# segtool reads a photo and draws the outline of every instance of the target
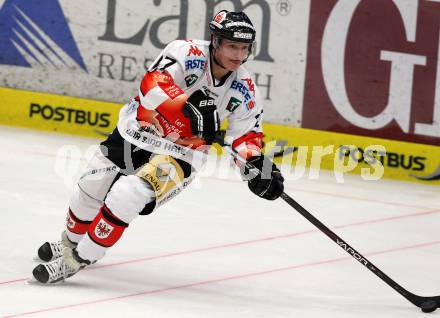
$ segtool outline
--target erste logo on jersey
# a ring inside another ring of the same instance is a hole
[[[199,69],[203,70],[206,66],[206,57],[204,53],[197,46],[193,45],[191,45],[187,54],[187,58],[185,60],[185,70]]]
[[[255,105],[255,101],[251,98],[256,96],[255,95],[255,87],[253,82],[251,78],[243,78],[245,79],[241,79],[248,85],[244,85],[244,83],[236,80],[232,81],[231,88],[238,91],[243,95],[245,104],[247,105],[248,110],[251,110]],[[250,95],[251,92],[253,96]]]
[[[200,69],[205,69],[206,63],[206,59],[188,59],[186,60],[185,61],[185,70]]]

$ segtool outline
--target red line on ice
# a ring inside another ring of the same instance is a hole
[[[113,263],[101,265],[97,265],[84,269],[84,271],[100,269],[101,268],[137,263],[147,261],[165,258],[202,252],[245,245],[274,240],[300,236],[319,232],[321,231],[315,229],[305,231],[273,236],[252,240],[243,241],[207,247],[188,250],[160,255]],[[385,222],[407,218],[423,216],[440,212],[440,209],[434,209],[416,213],[370,220],[362,221],[341,225],[332,226],[331,229],[340,229],[370,224]],[[21,282],[28,280],[28,278],[19,278],[17,279],[0,282],[0,285],[3,285]]]
[[[330,259],[302,264],[289,266],[244,274],[224,277],[215,279],[202,281],[186,284],[165,288],[150,290],[129,294],[83,302],[54,307],[50,307],[38,310],[14,314],[5,316],[2,318],[9,318],[27,316],[40,313],[49,312],[65,309],[93,304],[97,304],[140,296],[155,294],[192,287],[234,280],[251,277],[255,277],[269,274],[303,268],[338,262],[352,259],[351,256],[338,258]],[[367,256],[371,256],[412,249],[420,248],[440,244],[440,241],[434,241],[419,244],[369,253],[365,254]]]

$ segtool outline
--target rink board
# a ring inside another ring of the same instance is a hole
[[[339,172],[360,174],[365,180],[374,180],[382,177],[407,181],[413,181],[433,185],[440,185],[440,148],[436,146],[404,142],[379,138],[360,136],[309,129],[265,124],[265,141],[268,149],[273,146],[274,140],[286,140],[289,147],[294,147],[293,151],[283,157],[279,157],[276,161],[291,164],[299,167],[304,166],[317,169],[335,170],[335,175]]]
[[[374,180],[382,177],[423,183],[435,185],[440,185],[440,148],[434,146],[360,136],[269,124],[265,124],[265,137],[266,149],[270,150],[274,145],[274,141],[285,141],[291,149],[282,157],[277,157],[276,161],[292,165],[294,167],[310,167],[314,170],[325,169],[334,171],[337,178],[346,173],[354,173],[359,174],[365,179]],[[109,133],[116,126],[119,110],[122,105],[118,104],[72,97],[4,88],[0,88],[0,93],[2,104],[0,111],[0,124],[31,128],[90,137],[102,137],[102,133]]]
[[[72,134],[90,137],[98,137],[103,135],[98,132],[110,132],[116,125],[121,105],[112,103],[87,99],[21,90],[12,89],[0,87],[1,104],[0,111],[0,124],[24,127],[56,132]]]

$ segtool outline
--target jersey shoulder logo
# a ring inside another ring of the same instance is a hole
[[[188,52],[187,56],[204,56],[205,58],[205,55],[198,47],[194,45],[190,45],[190,48]]]
[[[185,80],[187,87],[190,87],[195,84],[198,78],[198,76],[194,74],[190,74],[185,77]]]
[[[189,70],[196,69],[204,70],[206,66],[206,59],[202,58],[189,58],[185,60],[185,70]]]
[[[255,96],[255,89],[254,84],[251,78],[243,78],[242,80],[246,83],[250,92]]]
[[[234,80],[231,85],[231,89],[236,90],[241,93],[244,99],[244,103],[245,103],[248,110],[250,110],[255,107],[255,102],[253,101],[253,97],[254,95],[255,97],[255,88],[251,80],[252,79],[243,79],[240,81]],[[244,81],[248,85],[244,85],[246,84],[241,81]],[[251,93],[254,93],[252,97]],[[250,80],[250,83],[249,81],[245,80]]]
[[[42,66],[57,69],[67,68],[71,70],[75,69],[79,67],[87,73],[87,69],[70,29],[58,0],[33,1],[23,0],[6,0],[0,10],[0,20],[3,24],[0,28],[0,64],[11,65],[26,67]]]
[[[233,112],[240,106],[242,102],[238,99],[234,97],[231,97],[226,107],[227,110],[232,113]]]

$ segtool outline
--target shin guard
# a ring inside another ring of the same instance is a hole
[[[81,220],[76,216],[75,215],[69,207],[69,209],[67,214],[66,223],[66,232],[69,239],[74,242],[77,243],[83,235],[87,232],[89,227],[92,222],[91,221],[87,221]]]
[[[122,221],[113,214],[108,207],[104,204],[101,208],[98,214],[92,222],[88,229],[88,235],[93,242],[103,247],[107,248],[112,246],[119,240],[122,235],[124,231],[128,226],[128,224]]]

